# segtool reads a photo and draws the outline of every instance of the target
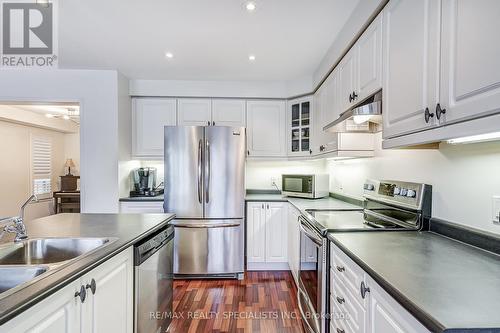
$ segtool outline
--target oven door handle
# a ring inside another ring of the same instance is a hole
[[[297,288],[297,302],[299,309],[300,312],[303,318],[304,323],[305,322],[311,333],[315,333],[315,331],[311,326],[306,318],[307,318],[303,310],[301,303],[300,295],[303,294],[305,295],[303,291],[299,288]]]
[[[319,246],[322,246],[323,244],[321,237],[320,237],[304,227],[304,223],[302,219],[301,220],[300,229],[309,239]]]

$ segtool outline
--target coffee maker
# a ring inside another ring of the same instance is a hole
[[[160,195],[164,193],[164,189],[159,187],[163,184],[161,182],[157,187],[157,169],[152,167],[145,167],[143,168],[139,168],[132,170],[131,175],[131,186],[130,197],[152,197]]]

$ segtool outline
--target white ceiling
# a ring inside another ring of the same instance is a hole
[[[246,11],[242,0],[145,0],[138,1],[124,0],[64,0],[59,2],[59,67],[65,68],[117,69],[131,79],[212,80],[290,80],[311,75],[316,68],[357,4],[360,0],[256,0],[257,10],[251,14]],[[255,54],[257,60],[252,63],[248,60],[248,54]],[[165,52],[173,52],[174,58],[166,59]]]

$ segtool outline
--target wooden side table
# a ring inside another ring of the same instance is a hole
[[[54,210],[55,214],[67,212],[70,213],[80,213],[80,191],[57,191],[53,192],[54,204]]]

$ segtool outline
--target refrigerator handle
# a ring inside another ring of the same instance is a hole
[[[202,141],[200,138],[198,148],[198,190],[198,198],[200,205],[202,202]]]
[[[206,144],[206,167],[205,174],[206,178],[205,189],[205,199],[206,203],[209,203],[210,182],[211,174],[211,168],[210,149],[210,143],[207,139]]]

